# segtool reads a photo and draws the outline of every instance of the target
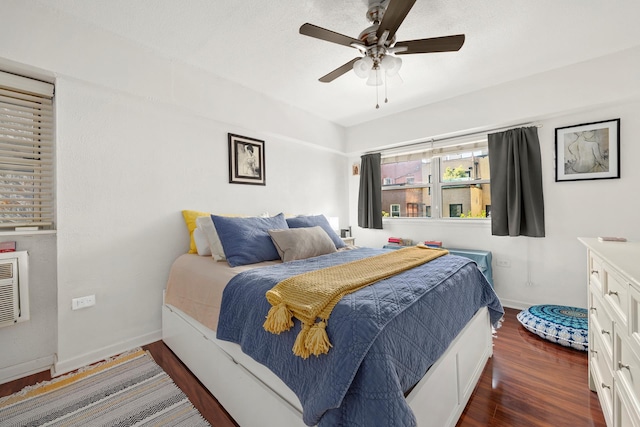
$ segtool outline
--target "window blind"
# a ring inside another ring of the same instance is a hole
[[[53,134],[53,88],[52,84],[7,73],[0,72],[0,231],[22,227],[37,227],[41,229],[53,228],[54,208]]]

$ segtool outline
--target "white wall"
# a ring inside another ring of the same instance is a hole
[[[56,371],[61,373],[110,355],[160,338],[160,305],[171,261],[188,250],[188,234],[180,211],[186,209],[245,214],[273,213],[321,213],[348,218],[346,162],[343,128],[193,68],[174,63],[111,34],[93,29],[74,19],[32,4],[8,0],[0,8],[0,65],[12,63],[15,67],[56,77],[57,255],[52,247],[49,256],[57,262],[57,276],[52,274],[47,285],[57,290],[57,296],[50,299],[49,315],[55,322],[32,335],[17,334],[15,354],[23,354],[23,361],[0,354],[0,367],[21,365],[30,360],[31,342],[55,336]],[[266,186],[228,184],[227,132],[265,139]],[[72,312],[71,298],[95,294],[97,306]],[[44,255],[32,260],[32,269],[53,268]],[[0,330],[0,347],[5,347],[5,337]]]
[[[576,239],[580,236],[622,236],[640,241],[640,227],[637,222],[640,200],[637,185],[640,180],[640,169],[635,166],[635,161],[640,155],[640,88],[635,81],[640,73],[640,47],[575,66],[534,76],[390,117],[379,123],[370,123],[348,129],[347,148],[350,152],[350,164],[359,161],[360,152],[409,141],[426,140],[431,137],[534,121],[543,125],[538,130],[541,148],[545,205],[546,238],[491,236],[489,221],[449,221],[384,220],[384,230],[366,230],[354,226],[353,233],[360,245],[379,247],[392,235],[416,240],[436,239],[451,247],[487,249],[493,253],[493,272],[496,291],[505,305],[518,308],[541,303],[564,304],[586,308],[586,251]],[[617,118],[621,119],[621,179],[569,182],[555,182],[554,158],[555,128]],[[357,222],[358,177],[350,177],[350,222],[355,226]],[[511,267],[507,268],[496,266],[496,260],[510,261]]]

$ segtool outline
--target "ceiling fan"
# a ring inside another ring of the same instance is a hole
[[[416,0],[368,0],[369,7],[366,16],[372,24],[361,32],[357,39],[308,23],[303,24],[300,28],[299,33],[305,35],[356,49],[361,53],[357,57],[320,78],[320,82],[329,83],[353,69],[357,76],[367,79],[367,84],[373,86],[380,86],[387,83],[388,79],[401,82],[398,72],[402,64],[401,55],[456,51],[461,48],[465,40],[464,34],[404,41],[396,41],[396,32],[413,6]]]

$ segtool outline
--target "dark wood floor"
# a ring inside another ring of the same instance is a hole
[[[565,427],[606,427],[597,395],[588,389],[588,374],[587,353],[564,347],[542,339],[524,329],[516,319],[517,310],[507,308],[503,325],[497,332],[497,336],[494,340],[494,356],[488,361],[480,380],[457,426],[462,427],[505,427],[509,426],[546,427],[550,426]]]
[[[505,321],[494,342],[494,354],[487,364],[478,385],[457,426],[462,427],[521,427],[542,427],[553,426],[560,427],[606,427],[596,394],[589,391],[587,379],[587,353],[562,347],[541,339],[527,331],[516,321],[518,310],[506,309]],[[195,406],[214,427],[228,427],[237,425],[212,396],[161,341],[144,347],[150,351],[156,361],[188,396]],[[24,387],[50,378],[47,371],[9,383],[0,385],[0,397],[16,392]]]

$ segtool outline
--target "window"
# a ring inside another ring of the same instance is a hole
[[[42,229],[52,228],[54,212],[53,207],[53,110],[52,106],[53,88],[51,84],[7,73],[0,72],[0,231],[4,229],[28,226],[35,226]]]
[[[487,218],[491,203],[490,194],[490,178],[488,150],[486,140],[467,142],[448,147],[426,148],[408,153],[401,153],[383,157],[381,166],[382,180],[382,206],[397,206],[398,214],[391,213],[391,217],[460,218]]]
[[[460,217],[462,214],[462,204],[450,204],[449,207],[449,217]]]
[[[400,209],[400,205],[398,204],[391,204],[390,206],[391,216],[394,217],[400,217],[401,215]]]
[[[407,203],[407,216],[410,217],[416,217],[423,216],[422,212],[424,205],[419,203]]]

